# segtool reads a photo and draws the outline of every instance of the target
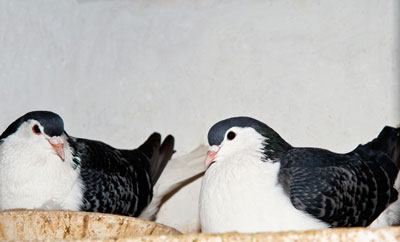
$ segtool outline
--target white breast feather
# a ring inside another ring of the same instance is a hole
[[[233,231],[244,232],[279,231],[320,229],[329,227],[324,223],[301,211],[293,207],[288,196],[283,192],[282,188],[277,182],[277,175],[279,171],[280,162],[272,163],[271,161],[263,162],[260,159],[261,153],[252,151],[233,156],[226,156],[219,160],[209,167],[203,179],[200,197],[200,219],[202,231],[208,233],[216,233]]]
[[[0,146],[0,209],[24,208],[31,209],[55,209],[78,210],[82,202],[82,184],[79,175],[79,169],[75,170],[71,167],[72,155],[68,143],[64,144],[65,159],[64,163],[49,144],[48,150],[44,150],[43,144],[39,144],[30,142],[22,142],[18,136],[23,134],[16,133],[8,137]]]

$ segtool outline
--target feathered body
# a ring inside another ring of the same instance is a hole
[[[397,200],[398,193],[393,187],[398,171],[400,144],[400,129],[386,127],[376,139],[365,145],[360,145],[353,151],[346,154],[339,154],[316,148],[296,148],[289,145],[274,131],[264,124],[251,118],[240,117],[221,121],[211,128],[209,134],[209,143],[213,148],[209,155],[210,160],[206,162],[209,166],[203,179],[200,202],[200,217],[203,232],[223,232],[232,231],[249,232],[317,229],[333,227],[368,226],[393,202]]]
[[[168,136],[161,145],[161,136],[157,133],[152,134],[146,142],[137,149],[129,150],[119,150],[99,141],[77,138],[68,135],[64,130],[62,119],[57,114],[45,111],[37,111],[28,113],[12,123],[0,137],[0,209],[19,208],[60,209],[89,211],[110,213],[133,216],[138,216],[151,200],[153,193],[152,189],[168,161],[172,157],[174,140],[172,136]]]

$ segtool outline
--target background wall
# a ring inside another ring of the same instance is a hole
[[[177,156],[185,154],[206,141],[205,137],[210,125],[229,116],[246,115],[260,119],[275,129],[292,145],[322,147],[343,153],[375,137],[384,125],[400,125],[400,119],[400,27],[400,1],[356,0],[348,2],[299,0],[279,1],[241,1],[237,0],[171,1],[153,0],[121,1],[101,0],[61,1],[0,1],[0,129],[4,130],[8,124],[27,111],[41,109],[53,110],[64,118],[66,129],[71,135],[101,140],[121,148],[137,147],[153,131],[175,134]],[[162,210],[167,222],[178,207],[194,211],[182,198],[187,197],[195,200],[199,182],[183,191],[194,196],[179,195]],[[181,212],[180,216],[186,219],[174,218],[174,225],[180,227],[189,220],[193,220],[196,214]]]

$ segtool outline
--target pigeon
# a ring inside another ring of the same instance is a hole
[[[0,209],[11,209],[18,208],[33,209],[82,211],[108,213],[137,217],[151,201],[153,194],[153,187],[173,154],[174,138],[169,134],[161,144],[161,137],[159,133],[154,133],[140,146],[136,149],[129,150],[117,149],[99,141],[78,138],[68,135],[64,128],[63,120],[58,114],[47,111],[32,111],[15,120],[0,136]]]
[[[205,160],[206,172],[202,181],[199,203],[200,222],[203,233],[219,233],[232,231],[245,232],[265,232],[321,229],[337,227],[368,226],[392,203],[398,199],[398,191],[393,187],[399,170],[400,154],[400,128],[385,127],[375,139],[364,145],[359,145],[350,153],[340,154],[318,148],[297,148],[290,145],[276,132],[264,123],[249,117],[234,117],[219,122],[212,126],[208,134],[209,149]]]

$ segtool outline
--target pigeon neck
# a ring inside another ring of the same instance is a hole
[[[271,160],[274,162],[278,161],[282,153],[292,148],[292,146],[282,139],[279,135],[275,133],[275,135],[269,136],[270,137],[265,139],[263,147],[264,147],[263,151],[264,159],[267,160]]]
[[[72,160],[71,165],[74,170],[80,169],[81,167],[81,157],[80,159],[81,154],[77,151],[76,142],[75,138],[74,138],[70,136],[65,132],[65,134],[67,137],[67,142],[71,150],[72,158]]]

